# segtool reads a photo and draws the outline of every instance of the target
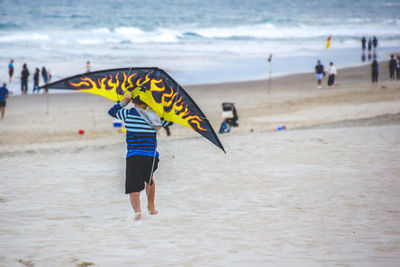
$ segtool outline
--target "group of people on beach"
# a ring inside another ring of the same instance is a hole
[[[320,59],[319,61],[318,59],[317,64],[315,67],[315,75],[317,80],[318,88],[319,89],[323,88],[322,87],[322,81],[324,77],[326,74],[326,72],[324,68],[324,65],[322,65]],[[337,71],[336,67],[333,62],[330,62],[330,65],[328,71],[328,79],[327,84],[328,86],[337,85],[336,79]]]
[[[373,36],[371,40],[371,38],[368,39],[368,43],[365,37],[364,35],[361,40],[362,50],[362,59],[363,63],[366,59],[366,57],[365,52],[368,47],[368,60],[371,60],[372,56],[375,60],[376,59],[376,55],[378,43],[378,40],[376,36]],[[372,50],[372,55],[371,53]]]
[[[377,87],[379,76],[379,64],[377,60],[377,53],[378,39],[374,36],[373,38],[368,40],[369,59],[371,59],[371,51],[373,47],[373,60],[371,64],[371,80],[374,87]],[[389,72],[391,80],[400,80],[400,55],[396,56],[392,54],[389,63]],[[318,89],[322,89],[322,81],[326,73],[322,64],[319,59],[315,68],[315,74],[317,82]],[[337,70],[332,61],[330,65],[328,72],[328,77],[329,77],[327,82],[328,86],[337,85],[336,78],[337,74]],[[365,51],[367,47],[367,42],[365,37],[362,37],[361,42],[362,42],[363,60],[365,62]]]
[[[400,55],[396,55],[396,57],[393,53],[390,57],[389,64],[389,75],[391,81],[396,80],[400,81]],[[376,89],[378,87],[379,71],[379,64],[376,58],[372,61],[371,68],[371,77],[373,85]]]
[[[35,93],[35,92],[39,93],[40,90],[39,85],[39,81],[40,75],[41,75],[45,84],[47,84],[51,79],[51,73],[43,66],[41,70],[39,68],[35,68],[35,71],[33,77],[33,87],[32,92]],[[28,79],[30,75],[30,73],[26,63],[24,63],[22,67],[20,79],[21,79],[21,93],[24,94],[28,94]],[[14,73],[14,61],[12,58],[8,66],[9,80],[9,84],[10,82],[11,84]],[[45,89],[45,93],[47,93],[47,89]]]
[[[372,39],[370,38],[368,39],[368,43],[365,37],[364,35],[361,40],[362,50],[362,62],[365,62],[366,58],[365,52],[368,47],[368,60],[374,59],[373,60],[371,66],[371,77],[374,87],[378,87],[377,86],[379,75],[379,64],[377,60],[377,55],[378,39],[374,35]],[[371,54],[371,49],[372,51],[372,57]]]
[[[392,80],[396,80],[400,81],[400,55],[398,55],[395,57],[396,56],[392,54],[389,63],[389,71],[390,79]]]
[[[376,52],[376,49],[378,45],[378,40],[376,36],[373,36],[372,40],[371,38],[368,39],[368,43],[364,35],[361,40],[362,46],[362,50],[366,50],[368,44],[368,52],[369,51],[370,53],[373,47],[374,52]]]
[[[389,63],[389,74],[391,80],[396,80],[400,81],[400,55],[396,56],[392,54]],[[326,73],[322,64],[319,59],[315,68],[315,74],[317,82],[318,87],[316,88],[321,89],[322,87],[322,81]],[[378,60],[374,59],[371,65],[371,78],[373,86],[377,87],[378,80],[379,76],[379,65]],[[328,72],[328,77],[329,77],[327,82],[328,86],[337,85],[336,79],[337,71],[336,67],[334,66],[333,62],[330,62],[330,66]]]
[[[35,68],[35,71],[33,77],[33,87],[32,92],[35,93],[35,90],[38,94],[40,90],[39,85],[39,81],[40,73],[43,79],[45,85],[51,80],[51,73],[43,66],[41,72],[39,68]],[[1,120],[3,120],[5,112],[6,100],[12,92],[9,91],[7,87],[7,83],[4,82],[0,89],[0,108]],[[25,62],[22,67],[20,79],[21,79],[21,94],[28,94],[28,79],[30,75],[28,68]],[[12,83],[14,72],[14,61],[15,60],[11,59],[8,66],[9,83]],[[49,92],[46,87],[44,93]]]

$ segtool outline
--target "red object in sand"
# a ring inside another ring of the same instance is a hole
[[[78,131],[79,134],[82,135],[86,132],[85,131],[81,129],[81,130]]]

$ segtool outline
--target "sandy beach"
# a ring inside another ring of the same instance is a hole
[[[313,72],[274,78],[270,84],[265,80],[184,87],[207,116],[217,132],[221,121],[221,102],[234,102],[239,114],[239,127],[219,137],[226,150],[226,155],[207,140],[180,125],[173,125],[170,138],[162,129],[159,134],[160,164],[155,176],[157,186],[156,203],[159,214],[155,216],[144,214],[141,222],[134,222],[128,196],[124,195],[125,147],[124,134],[115,130],[107,113],[113,102],[99,96],[80,93],[16,96],[8,98],[5,118],[0,124],[0,266],[294,266],[400,266],[400,81],[389,81],[386,62],[381,62],[380,82],[378,88],[371,86],[369,65],[338,70],[338,86],[327,87],[325,78],[323,88],[318,91]],[[287,131],[276,131],[282,125],[287,127]],[[85,135],[79,135],[78,130],[85,130]],[[142,193],[142,209],[146,202]]]

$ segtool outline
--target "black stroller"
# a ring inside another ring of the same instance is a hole
[[[238,121],[238,117],[236,109],[234,105],[234,103],[222,103],[222,116],[224,120],[221,124],[219,131],[219,133],[223,134],[224,133],[229,133],[231,129],[231,127],[237,127],[239,126]]]

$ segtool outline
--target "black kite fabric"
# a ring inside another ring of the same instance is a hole
[[[127,93],[131,93],[133,97],[139,96],[141,100],[149,106],[162,118],[166,120],[181,124],[194,130],[209,140],[225,152],[223,147],[214,130],[204,114],[197,105],[182,87],[162,69],[156,68],[135,68],[126,68],[112,69],[86,73],[73,76],[42,86],[41,88],[45,87],[55,89],[67,89],[100,95],[118,102],[122,100]]]

